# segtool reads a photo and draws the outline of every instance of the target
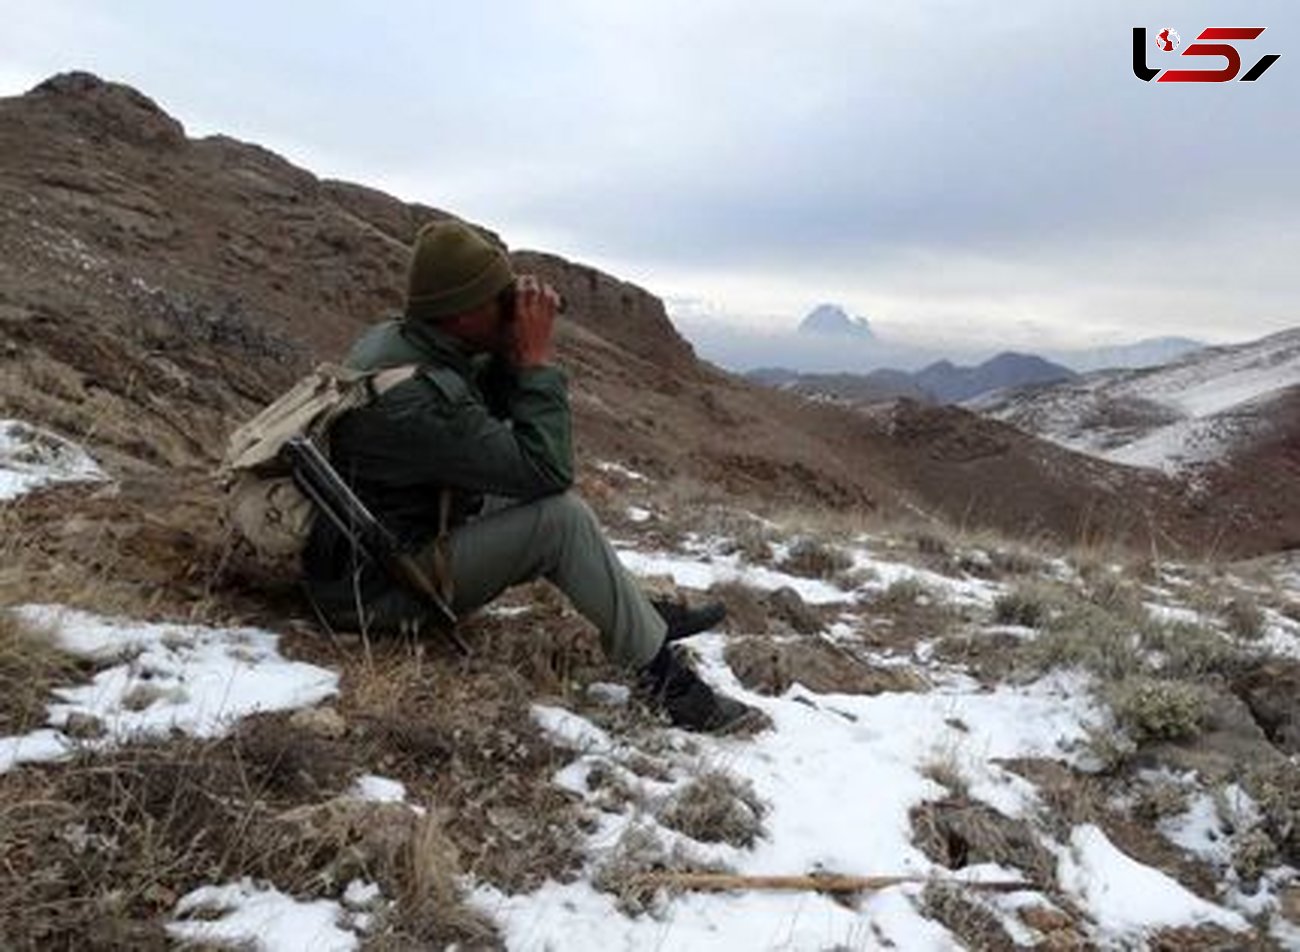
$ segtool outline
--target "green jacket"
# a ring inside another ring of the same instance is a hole
[[[526,500],[564,491],[573,483],[571,418],[565,374],[553,366],[513,371],[500,360],[470,356],[457,342],[424,322],[395,320],[378,324],[357,340],[346,363],[364,371],[416,363],[421,369],[415,376],[340,418],[331,430],[330,453],[334,466],[376,516],[408,546],[422,545],[436,536],[440,493],[444,487],[452,489],[451,524],[455,526],[479,511],[485,494]],[[308,581],[319,597],[341,582],[355,600],[356,572],[364,570],[344,538],[325,520],[318,520],[303,559]],[[388,586],[373,570],[361,572],[365,590],[375,591]]]

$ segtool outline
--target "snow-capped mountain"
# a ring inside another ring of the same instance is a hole
[[[821,304],[808,313],[799,325],[798,332],[804,334],[839,336],[865,340],[873,340],[875,336],[866,317],[851,317],[842,307],[832,304]]]
[[[1203,349],[1164,366],[1144,369],[1099,371],[1070,382],[1030,391],[1006,391],[975,398],[967,403],[968,407],[1070,448],[1119,463],[1177,473],[1211,463],[1295,423],[1284,408],[1300,389],[1300,327],[1245,344]]]

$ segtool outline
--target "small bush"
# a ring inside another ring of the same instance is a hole
[[[995,623],[1021,626],[1031,628],[1039,628],[1047,621],[1049,614],[1049,607],[1042,593],[1021,587],[999,595],[995,602],[993,611]]]
[[[1167,677],[1182,678],[1196,677],[1210,673],[1228,671],[1239,656],[1234,646],[1216,630],[1207,626],[1182,622],[1162,622],[1150,621],[1140,628],[1140,642],[1143,649],[1160,653],[1160,672]]]
[[[1150,678],[1138,676],[1126,679],[1112,686],[1107,694],[1118,723],[1139,744],[1152,741],[1185,739],[1199,735],[1205,715],[1205,697],[1197,686],[1188,682]]]
[[[780,566],[784,571],[799,576],[822,579],[830,579],[852,568],[853,560],[847,553],[836,547],[811,538],[803,538],[793,544],[787,557],[782,562]]]
[[[1061,667],[1081,667],[1107,681],[1120,679],[1142,669],[1142,660],[1138,650],[1139,640],[1137,626],[1125,619],[1095,605],[1083,602],[1065,603],[1049,620],[1043,634],[1025,646],[1025,659],[1040,671]]]
[[[1259,807],[1263,829],[1278,847],[1282,861],[1291,865],[1300,865],[1300,764],[1282,761],[1266,767],[1256,767],[1247,773],[1243,785]]]
[[[1232,866],[1243,882],[1248,888],[1253,887],[1267,870],[1278,864],[1278,850],[1272,839],[1262,830],[1257,829],[1241,834],[1234,839],[1232,845]]]
[[[1190,802],[1188,788],[1170,777],[1158,777],[1150,782],[1142,785],[1136,796],[1133,811],[1138,818],[1148,822],[1153,822],[1182,814],[1188,809]]]
[[[1106,571],[1097,577],[1088,592],[1088,600],[1105,609],[1126,617],[1140,617],[1143,612],[1140,595],[1123,576]]]
[[[1244,594],[1231,599],[1223,609],[1223,620],[1229,632],[1242,640],[1256,641],[1264,636],[1266,629],[1266,621],[1264,613],[1254,598]]]
[[[888,610],[903,610],[913,607],[924,599],[934,599],[934,595],[928,587],[914,577],[908,576],[892,582],[874,602],[878,607]]]
[[[932,530],[919,530],[911,535],[911,540],[920,554],[929,556],[946,557],[951,554],[951,547],[946,537]]]
[[[1042,573],[1045,563],[1043,558],[1026,550],[997,548],[989,553],[992,570],[999,576],[1023,576],[1034,575]]]

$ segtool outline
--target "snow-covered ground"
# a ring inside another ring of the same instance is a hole
[[[278,651],[278,635],[261,629],[151,623],[102,617],[58,606],[30,605],[12,609],[31,625],[52,631],[55,643],[68,652],[104,665],[89,684],[55,689],[56,700],[49,708],[48,726],[25,735],[0,738],[0,773],[20,763],[61,759],[80,747],[102,748],[178,731],[196,737],[218,736],[247,714],[311,706],[337,692],[338,675],[322,668],[284,658]]]
[[[797,683],[778,698],[752,693],[740,684],[724,659],[725,637],[711,633],[691,640],[703,674],[715,686],[765,711],[774,727],[748,739],[676,737],[668,753],[669,779],[648,779],[629,767],[638,750],[572,711],[538,706],[534,716],[556,743],[580,756],[556,775],[556,782],[595,805],[602,794],[588,776],[611,773],[634,792],[638,807],[626,813],[604,813],[588,840],[591,877],[513,897],[481,884],[472,899],[500,925],[511,949],[948,948],[960,947],[955,937],[920,911],[921,881],[880,890],[847,905],[816,893],[786,893],[761,890],[673,895],[639,916],[625,916],[617,897],[592,885],[605,863],[616,862],[630,838],[649,834],[661,841],[666,856],[684,849],[696,866],[720,863],[742,875],[856,874],[910,876],[954,881],[1023,880],[1023,872],[977,865],[954,873],[932,862],[913,844],[910,811],[946,793],[930,776],[936,760],[958,771],[972,798],[1012,818],[1032,819],[1043,804],[1034,785],[999,764],[1017,758],[1049,758],[1080,767],[1087,729],[1102,717],[1082,673],[1054,675],[1031,684],[987,688],[955,671],[931,667],[931,690],[871,696],[818,694]],[[1063,896],[1089,917],[1087,940],[1103,947],[1136,948],[1159,929],[1212,924],[1236,933],[1249,929],[1245,916],[1274,910],[1268,886],[1253,896],[1229,889],[1220,904],[1195,896],[1164,872],[1126,855],[1099,827],[1086,823],[1061,842],[1040,831],[1041,845],[1055,857]],[[957,605],[990,606],[1005,585],[976,578],[956,579],[878,555],[868,540],[851,551],[856,589],[786,575],[777,567],[747,565],[725,541],[691,537],[680,552],[619,551],[626,565],[638,574],[671,576],[679,585],[699,588],[730,580],[763,591],[789,586],[811,603],[840,606],[845,619],[894,583],[909,579]],[[748,783],[765,808],[764,835],[750,848],[698,842],[660,823],[656,813],[698,775],[719,768]],[[1056,898],[1030,888],[979,899],[1016,941],[1029,945],[1043,939],[1012,913],[1027,906],[1057,909]],[[1154,600],[1147,608],[1155,619],[1186,621],[1190,609]],[[1205,834],[1203,819],[1167,826],[1169,841]],[[598,696],[617,706],[627,698],[600,685]],[[1278,868],[1272,886],[1292,879],[1296,871]],[[1274,936],[1289,935],[1290,926],[1275,915]]]
[[[107,478],[106,474],[83,448],[52,432],[18,420],[0,419],[0,501],[11,499],[45,485],[63,482],[101,481]]]
[[[1122,464],[1159,469],[1172,473],[1217,459],[1239,441],[1249,439],[1267,425],[1268,404],[1289,388],[1300,386],[1300,330],[1290,330],[1244,345],[1205,349],[1162,367],[1131,371],[1100,371],[1071,382],[1031,391],[1002,391],[974,399],[966,405],[1067,447]]]
[[[1083,672],[1058,672],[1028,683],[987,684],[913,646],[874,661],[922,668],[927,688],[869,695],[817,693],[797,681],[777,697],[748,691],[726,662],[727,637],[709,632],[687,642],[706,681],[764,711],[772,726],[751,737],[696,736],[663,727],[649,751],[642,735],[620,736],[597,715],[630,703],[626,685],[590,684],[583,712],[539,703],[532,716],[556,745],[574,753],[553,779],[590,807],[586,874],[571,882],[549,882],[533,892],[508,895],[487,883],[469,882],[471,903],[494,919],[511,949],[958,949],[958,938],[922,910],[926,881],[1025,883],[1023,890],[967,893],[1019,944],[1043,940],[1021,912],[1076,907],[1084,940],[1104,948],[1137,948],[1160,928],[1212,924],[1235,933],[1249,929],[1246,917],[1262,916],[1282,944],[1298,934],[1277,914],[1277,892],[1295,879],[1296,870],[1276,866],[1250,894],[1233,876],[1228,828],[1258,822],[1257,809],[1243,790],[1202,788],[1195,774],[1174,778],[1191,792],[1184,812],[1162,819],[1158,832],[1224,878],[1215,902],[1193,894],[1160,869],[1142,864],[1095,824],[1075,824],[1064,836],[1040,822],[1044,801],[1035,785],[1006,764],[1020,758],[1049,759],[1086,770],[1088,731],[1107,722]],[[44,604],[17,608],[27,622],[50,629],[60,646],[101,666],[90,684],[58,689],[45,727],[26,736],[0,739],[0,768],[66,756],[75,746],[104,747],[175,730],[213,737],[249,713],[314,705],[339,690],[336,673],[281,657],[273,632],[113,620]],[[764,593],[787,587],[834,619],[820,637],[847,642],[871,614],[872,604],[901,582],[984,621],[977,632],[1034,639],[1035,629],[993,625],[990,609],[1008,584],[969,576],[955,577],[910,565],[877,539],[862,537],[843,549],[849,569],[832,580],[803,578],[782,569],[790,546],[774,543],[768,565],[749,564],[728,539],[690,536],[679,549],[647,551],[624,539],[618,553],[630,570],[700,591],[718,582],[737,582]],[[371,883],[353,882],[338,901],[301,901],[255,881],[206,885],[180,899],[167,930],[180,942],[244,942],[264,950],[356,949],[387,899]],[[951,871],[933,861],[914,843],[913,810],[950,795],[936,767],[960,782],[970,800],[1026,825],[1055,866],[1059,895],[1027,882],[1023,871],[986,863]],[[850,875],[911,877],[846,903],[815,892],[746,891],[662,893],[634,915],[600,880],[640,837],[697,868],[720,866],[748,876]],[[665,810],[702,777],[721,772],[751,791],[762,830],[751,844],[702,842],[675,828]],[[350,797],[389,804],[409,802],[407,787],[360,764]],[[1270,609],[1260,649],[1300,654],[1300,624]],[[1156,620],[1211,623],[1176,600],[1172,583],[1150,592],[1146,609]],[[623,810],[602,805],[598,775],[613,776],[630,795]],[[650,499],[629,515],[633,524],[654,520]],[[516,606],[495,615],[510,618],[530,609]],[[1045,569],[1059,579],[1069,573],[1059,564]],[[89,739],[83,729],[91,720],[100,727]]]
[[[631,829],[649,830],[668,844],[683,845],[702,860],[725,863],[740,874],[763,875],[826,873],[913,876],[922,881],[869,894],[856,909],[825,896],[756,890],[732,895],[683,895],[655,913],[628,918],[617,909],[616,898],[581,881],[511,898],[484,886],[474,901],[502,925],[511,948],[817,949],[892,944],[905,949],[952,949],[952,936],[920,913],[913,902],[927,876],[949,877],[912,844],[909,810],[924,800],[941,797],[944,789],[924,775],[928,763],[940,757],[954,758],[973,789],[1012,816],[1022,816],[1038,803],[1032,785],[992,761],[1001,757],[1071,757],[1068,748],[1081,739],[1089,717],[1085,692],[1073,678],[1052,679],[1022,688],[981,693],[974,684],[924,693],[821,696],[798,685],[775,699],[745,691],[723,661],[724,637],[710,634],[694,640],[706,677],[724,690],[764,710],[775,727],[748,739],[697,738],[697,749],[675,754],[674,780],[666,783],[637,777],[623,762],[637,753],[573,713],[541,708],[536,717],[558,743],[582,752],[556,779],[564,787],[591,797],[585,778],[594,769],[614,769],[651,804],[669,800],[701,770],[718,767],[747,780],[766,807],[765,836],[750,849],[697,843],[657,823],[651,811],[606,815],[587,845],[597,867],[620,848],[620,838]],[[959,880],[1022,881],[1020,872],[977,866],[963,870]]]

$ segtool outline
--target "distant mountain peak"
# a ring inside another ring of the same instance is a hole
[[[801,334],[829,335],[850,337],[865,340],[874,340],[875,336],[866,318],[850,316],[843,308],[835,304],[823,303],[814,308],[801,322],[798,329]]]

